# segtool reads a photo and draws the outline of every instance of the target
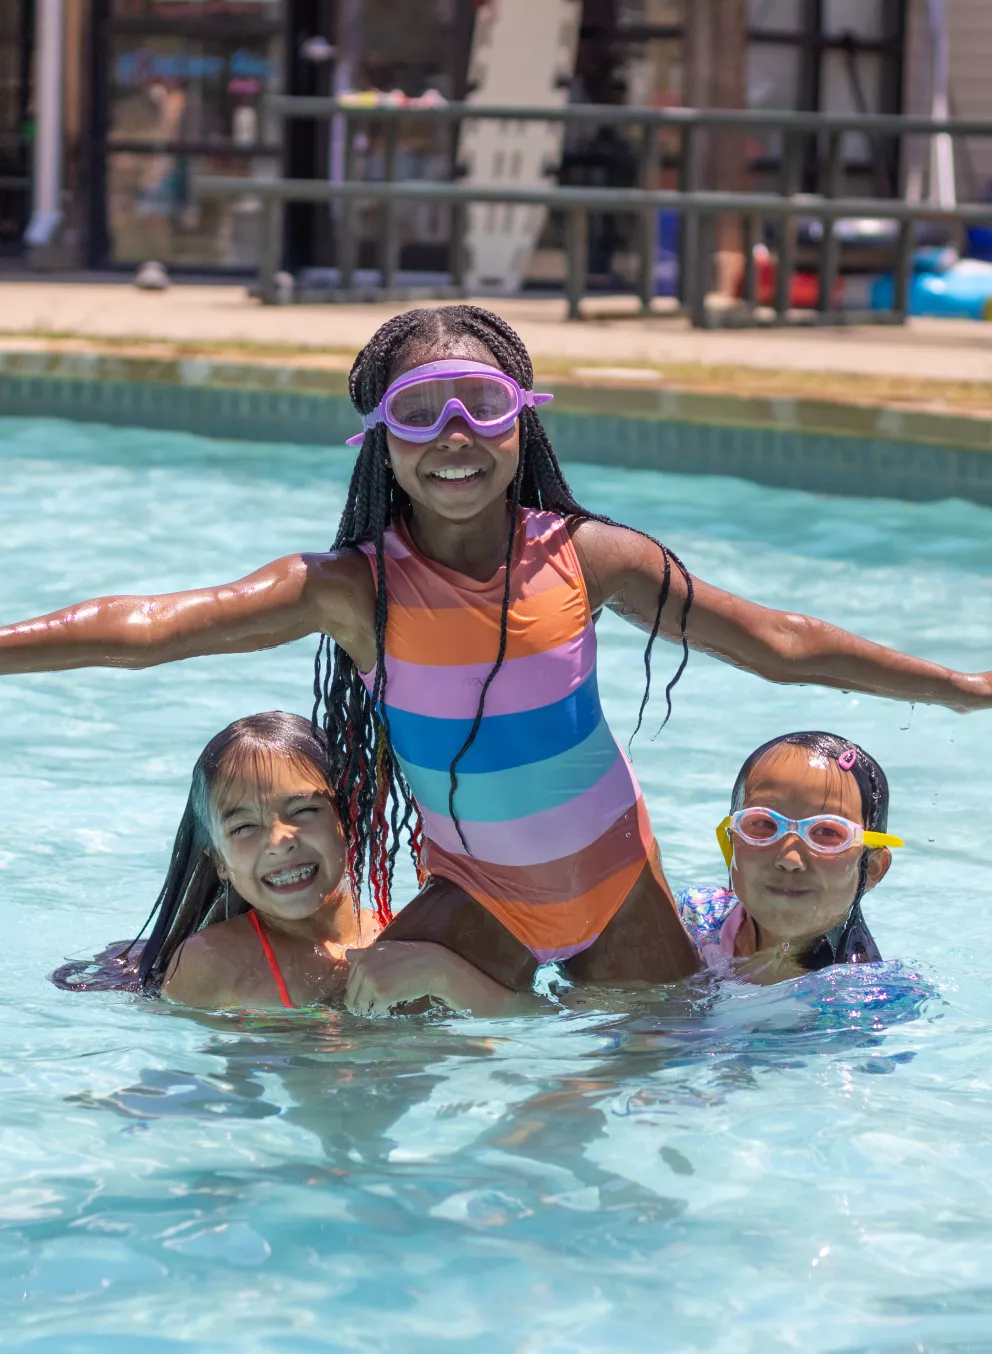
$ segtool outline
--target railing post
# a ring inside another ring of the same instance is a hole
[[[743,246],[744,258],[743,301],[752,311],[757,302],[757,283],[754,250],[757,243],[761,219],[752,213],[746,213],[743,218]]]
[[[658,210],[648,208],[640,213],[638,225],[639,243],[639,294],[642,313],[650,313],[655,293],[655,259],[658,217]],[[645,123],[642,129],[640,150],[639,183],[642,189],[649,190],[654,187],[658,158],[657,150],[658,142],[657,128]]]
[[[338,254],[339,288],[343,291],[351,291],[354,285],[354,272],[356,260],[356,200],[352,198],[340,199],[340,208],[338,216],[339,230]],[[354,129],[352,117],[344,116],[344,181],[351,181],[354,176]]]
[[[381,271],[381,285],[388,294],[395,288],[398,263],[398,243],[396,201],[392,196],[383,202],[382,221]],[[397,118],[391,117],[385,120],[384,168],[383,175],[385,181],[395,183],[399,125]]]
[[[835,232],[836,221],[832,218],[822,218],[822,236],[820,248],[819,274],[818,312],[821,319],[835,310],[834,295],[839,266],[839,242]],[[833,130],[829,136],[828,157],[824,195],[831,199],[841,196],[843,173],[843,133]]]
[[[453,290],[458,297],[466,295],[466,281],[468,265],[466,240],[468,229],[468,213],[471,208],[469,204],[462,202],[456,202],[450,207],[449,273]]]
[[[909,312],[913,257],[915,242],[915,223],[911,220],[905,220],[900,223],[894,270],[893,316],[899,323],[905,323]]]
[[[259,254],[259,271],[258,286],[259,298],[263,304],[272,305],[278,302],[276,275],[282,264],[284,204],[280,198],[273,194],[264,198],[262,229]]]
[[[687,209],[682,213],[680,236],[679,284],[678,293],[682,305],[691,307],[696,269],[696,256],[699,215],[694,209]],[[687,193],[696,191],[698,181],[696,147],[696,126],[687,123],[682,129],[680,176],[680,190]]]
[[[795,218],[791,216],[782,216],[779,234],[779,246],[774,307],[779,320],[784,320],[791,308],[791,297],[795,252]],[[787,132],[784,137],[781,182],[781,195],[787,199],[793,196],[797,190],[800,149],[800,137],[795,132]]]
[[[716,230],[716,218],[710,211],[694,215],[697,236],[693,256],[694,268],[688,300],[692,327],[700,329],[707,328],[709,322],[706,302],[712,280]]]
[[[568,210],[566,226],[567,266],[567,289],[568,319],[573,320],[581,318],[581,301],[585,291],[588,263],[588,210],[584,207],[573,207]]]
[[[639,293],[641,312],[650,315],[655,292],[655,259],[658,213],[656,209],[647,208],[641,212],[639,222],[640,249],[639,270]]]

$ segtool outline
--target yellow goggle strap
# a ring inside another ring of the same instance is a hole
[[[716,829],[717,840],[728,870],[732,868],[733,852],[733,844],[729,828],[730,817],[726,816]]]
[[[863,844],[871,849],[884,847],[897,848],[904,846],[904,841],[897,836],[891,834],[868,831],[864,831],[863,836]]]

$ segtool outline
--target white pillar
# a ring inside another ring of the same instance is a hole
[[[26,244],[36,247],[51,244],[62,219],[64,23],[64,0],[39,0],[37,14],[37,35],[35,81],[35,120],[33,210],[25,236]]]
[[[929,9],[930,14],[933,73],[931,117],[936,121],[947,121],[949,116],[949,51],[946,8],[943,0],[930,0]],[[954,152],[952,139],[947,133],[939,133],[931,139],[931,163],[930,200],[943,207],[954,207],[956,203]]]
[[[337,99],[352,91],[358,76],[363,32],[363,0],[341,0],[339,7],[335,61],[332,82],[332,96]],[[342,116],[332,118],[330,133],[329,178],[333,183],[343,181],[345,173],[345,121]]]

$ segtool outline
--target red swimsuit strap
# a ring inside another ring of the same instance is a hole
[[[268,962],[280,997],[285,1008],[295,1009],[295,1007],[280,969],[272,946],[262,927],[261,923],[255,911],[251,910],[248,914],[259,939],[264,954]]]

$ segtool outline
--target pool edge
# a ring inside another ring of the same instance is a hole
[[[551,382],[557,400],[542,416],[561,459],[672,472],[736,476],[763,484],[858,497],[878,496],[920,500],[957,497],[992,506],[992,419],[792,398],[699,393],[662,387],[649,389]],[[7,349],[0,352],[0,416],[53,417],[175,431],[240,440],[340,444],[357,429],[344,372],[271,363]]]

